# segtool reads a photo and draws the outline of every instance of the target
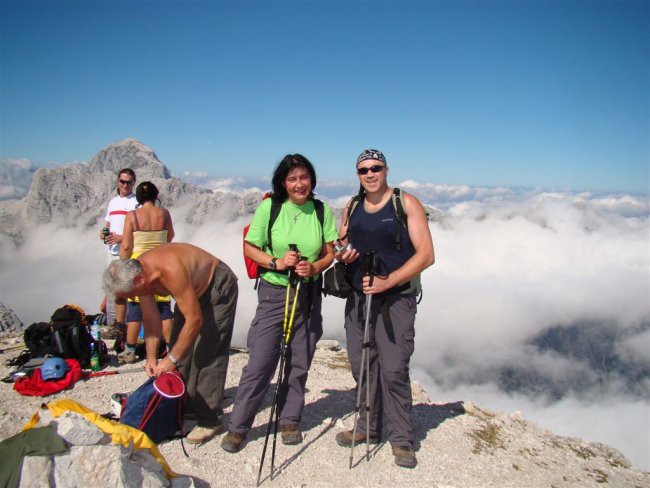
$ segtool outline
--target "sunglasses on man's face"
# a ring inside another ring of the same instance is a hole
[[[357,173],[360,175],[366,175],[369,171],[373,173],[378,173],[382,171],[385,167],[385,165],[372,165],[374,166],[359,168],[357,169]]]
[[[134,180],[125,180],[119,179],[119,183],[125,185],[132,185],[134,182]]]

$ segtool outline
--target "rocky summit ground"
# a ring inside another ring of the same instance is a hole
[[[337,432],[352,425],[355,391],[345,351],[331,349],[332,344],[325,343],[317,352],[308,381],[308,391],[302,426],[305,441],[297,446],[283,446],[278,438],[274,478],[270,478],[270,445],[267,454],[261,486],[304,487],[377,487],[600,487],[605,486],[639,488],[650,487],[650,473],[631,469],[627,460],[616,450],[604,445],[555,435],[528,422],[521,413],[498,414],[484,410],[464,399],[451,402],[430,401],[426,393],[415,384],[413,415],[419,464],[412,470],[396,467],[388,442],[372,446],[369,462],[365,458],[365,445],[356,447],[352,469],[349,468],[349,449],[339,448],[334,439]],[[201,446],[186,445],[189,457],[185,457],[179,440],[162,443],[159,448],[175,472],[192,477],[196,486],[255,486],[270,409],[272,387],[249,435],[247,445],[239,454],[228,454],[220,448],[222,434]],[[104,371],[118,371],[115,375],[96,377],[80,381],[71,389],[45,398],[20,396],[8,383],[0,383],[0,440],[18,432],[43,402],[61,398],[70,398],[100,413],[108,413],[111,393],[133,391],[146,379],[141,362],[135,365],[107,366]],[[232,351],[226,393],[226,418],[230,411],[240,374],[247,360],[246,352]],[[0,340],[0,377],[7,376],[12,369],[4,361],[19,354],[21,339]]]

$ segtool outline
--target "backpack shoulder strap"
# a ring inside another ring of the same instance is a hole
[[[345,223],[347,227],[347,233],[342,237],[340,237],[340,240],[344,240],[350,236],[349,228],[350,218],[358,206],[360,202],[363,197],[357,194],[353,196],[347,208],[346,217]]]
[[[313,199],[314,208],[321,226],[322,228],[324,225],[324,205],[322,201],[318,199]]]
[[[392,202],[396,212],[398,219],[403,227],[408,230],[407,221],[408,217],[403,203],[404,199],[404,193],[402,189],[395,187],[392,194]]]
[[[324,205],[322,201],[314,198],[313,201],[314,208],[321,227],[322,242],[325,243],[324,226]]]
[[[274,199],[272,199],[270,215],[267,230],[267,241],[269,250],[273,253],[272,246],[272,238],[271,234],[272,228],[280,212],[282,207],[282,203],[278,202]]]
[[[408,232],[407,216],[403,202],[403,191],[399,188],[395,187],[391,196],[392,201],[396,214],[398,220],[404,229]],[[401,233],[398,229],[395,235],[395,245],[397,250],[401,252]]]

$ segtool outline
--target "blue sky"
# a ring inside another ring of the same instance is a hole
[[[0,158],[26,158],[38,165],[88,159],[109,143],[133,136],[151,147],[174,172],[204,171],[213,176],[266,177],[285,153],[301,152],[313,161],[321,178],[352,180],[355,156],[365,147],[378,147],[388,156],[392,180],[494,186],[536,186],[559,189],[650,192],[650,3],[646,1],[212,1],[61,1],[0,0]]]

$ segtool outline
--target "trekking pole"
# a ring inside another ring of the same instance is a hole
[[[289,312],[290,291],[294,280],[293,270],[289,270],[284,313],[280,355],[280,361],[277,381],[271,407],[271,411],[264,443],[257,479],[257,486],[259,486],[269,438],[272,424],[274,425],[274,438],[272,452],[272,461],[271,478],[273,474],[275,451],[277,432],[277,422],[279,418],[279,411],[276,413],[279,393],[281,385],[284,379],[283,375],[286,355],[286,348],[290,334],[290,330],[293,326],[293,322],[298,295],[300,282],[296,286],[291,314]],[[297,244],[289,244],[290,250],[298,252]],[[274,415],[276,420],[274,423]]]
[[[283,391],[286,396],[286,389],[284,373],[286,362],[286,357],[287,349],[290,343],[292,334],[295,315],[301,283],[300,279],[295,277],[293,278],[298,280],[296,285],[293,304],[289,321],[287,327],[283,332],[283,348],[281,352],[281,359],[282,365],[281,372],[282,375],[279,380],[279,391]],[[278,425],[279,425],[280,411],[276,404],[273,443],[272,448],[271,471],[271,479],[273,478],[274,470],[276,446]],[[301,260],[308,259],[305,257],[300,257]]]
[[[366,296],[366,313],[362,349],[362,353],[357,394],[352,438],[349,465],[349,469],[352,468],[357,426],[357,421],[360,408],[361,395],[364,373],[364,368],[366,373],[366,458],[369,462],[370,447],[369,449],[370,437],[369,433],[370,419],[370,389],[369,385],[370,373],[370,355],[368,350],[370,345],[369,336],[369,324],[371,311],[372,297],[371,293]],[[365,266],[362,262],[362,267],[367,267],[365,274],[369,275],[369,286],[373,285],[377,257],[376,252],[372,251],[364,256],[365,262]]]
[[[119,371],[121,370],[101,371],[96,371],[98,372],[82,370],[82,379],[87,379],[95,377],[116,375],[121,374],[127,374],[131,373],[144,372],[144,368],[132,368]]]

